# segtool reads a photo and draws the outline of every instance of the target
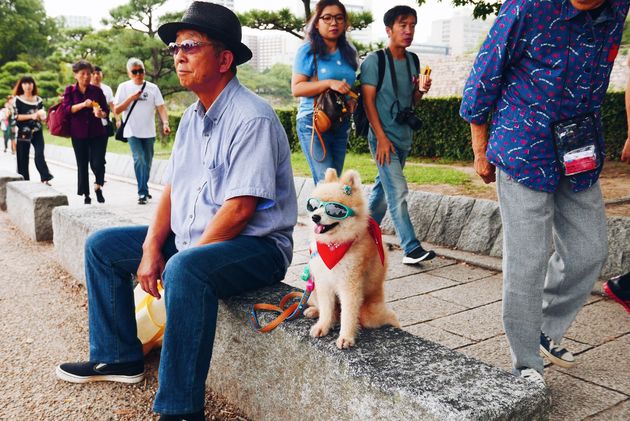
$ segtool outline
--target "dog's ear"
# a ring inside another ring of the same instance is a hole
[[[325,173],[325,177],[324,181],[330,183],[330,182],[334,182],[338,180],[336,169],[332,168],[328,168]]]
[[[361,188],[361,182],[359,173],[355,170],[347,170],[342,176],[340,180],[341,184],[350,186],[354,192],[355,191]]]

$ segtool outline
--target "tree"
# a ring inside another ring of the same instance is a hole
[[[463,6],[472,5],[474,6],[473,13],[473,18],[480,18],[484,20],[489,16],[497,14],[503,2],[498,0],[451,0],[451,3],[455,6]],[[427,0],[416,0],[419,6],[422,6]],[[441,2],[443,0],[437,0]]]
[[[56,32],[56,25],[53,19],[46,15],[42,0],[0,0],[0,65],[16,60],[20,54],[27,53],[32,56],[46,57],[51,52],[49,40]]]
[[[242,25],[251,28],[263,30],[279,30],[288,33],[301,39],[304,39],[304,26],[311,13],[309,0],[302,0],[304,7],[304,17],[299,17],[293,14],[289,9],[285,8],[275,11],[271,11],[255,9],[237,15]],[[366,28],[373,20],[371,12],[363,12],[359,13],[348,13],[351,29],[358,30]]]
[[[110,17],[102,20],[104,24],[113,26],[116,49],[109,54],[110,58],[117,64],[122,64],[121,70],[124,71],[123,57],[125,62],[130,57],[137,57],[144,60],[148,79],[159,85],[162,92],[165,96],[183,90],[176,78],[172,56],[165,51],[165,46],[156,36],[159,25],[164,22],[180,20],[184,12],[167,13],[158,18],[156,9],[163,5],[168,0],[131,0],[126,4],[110,10]]]

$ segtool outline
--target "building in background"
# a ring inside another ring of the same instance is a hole
[[[429,39],[430,44],[441,45],[447,47],[450,55],[460,55],[477,51],[488,32],[493,22],[493,18],[489,18],[485,21],[480,19],[473,19],[472,14],[472,9],[465,8],[457,10],[453,17],[446,19],[437,20],[433,21],[431,35]]]
[[[304,41],[292,35],[281,31],[266,31],[243,28],[243,42],[252,50],[253,56],[249,63],[259,72],[269,68],[277,63],[292,65],[298,46]]]
[[[67,28],[75,28],[92,27],[92,19],[87,16],[81,16],[63,15],[55,18],[58,22],[59,26]]]

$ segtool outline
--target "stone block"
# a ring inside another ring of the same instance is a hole
[[[502,226],[497,235],[491,249],[489,253],[490,256],[502,258],[503,244],[503,237]]]
[[[607,217],[607,224],[609,251],[607,260],[602,270],[602,277],[607,278],[625,273],[630,270],[630,218],[626,217]]]
[[[426,241],[426,238],[442,199],[442,195],[420,191],[410,191],[408,202],[408,207],[410,219],[414,227],[417,238],[421,241]]]
[[[473,198],[462,196],[444,196],[440,202],[426,237],[425,241],[432,243],[451,247],[457,245],[460,235],[475,202]]]
[[[407,198],[407,204],[409,216],[417,237],[421,241],[426,240],[426,237],[441,200],[442,196],[437,194],[420,191],[409,191]],[[392,235],[396,234],[389,210],[388,209],[380,225],[381,229],[384,234]]]
[[[54,208],[61,206],[68,206],[68,201],[67,196],[59,192],[53,188],[43,183],[27,181],[15,181],[7,184],[6,199],[8,213],[12,221],[17,227],[28,235],[33,241],[49,241],[53,239],[53,229],[51,216]]]
[[[86,238],[93,232],[103,228],[130,225],[136,225],[133,220],[116,214],[103,207],[78,207],[77,208],[65,207],[58,208],[53,211],[52,218],[53,229],[55,233],[53,241],[58,261],[66,271],[73,275],[76,279],[85,284],[84,263],[84,246]]]
[[[0,170],[0,210],[5,211],[7,210],[6,199],[7,183],[15,181],[23,181],[23,176],[19,174],[8,171]]]
[[[501,221],[498,203],[494,201],[482,199],[477,199],[464,225],[459,239],[457,243],[457,248],[461,250],[486,254],[490,252],[498,234],[501,228]]]
[[[302,177],[294,177],[294,183],[296,194],[296,198],[299,197],[301,190],[303,187],[306,180],[306,178]]]
[[[238,405],[250,419],[291,419],[296,417],[296,407],[306,419],[391,420],[413,419],[418,420],[543,419],[547,417],[550,405],[544,390],[533,388],[522,379],[451,350],[398,329],[388,328],[360,331],[356,346],[349,350],[338,350],[334,344],[338,330],[324,338],[311,338],[308,333],[313,321],[301,318],[285,323],[269,334],[255,333],[248,324],[251,305],[260,302],[277,303],[291,288],[281,284],[240,297],[224,300],[220,306],[211,368],[207,381],[210,388]]]

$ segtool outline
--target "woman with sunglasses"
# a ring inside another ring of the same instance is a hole
[[[102,119],[107,119],[110,111],[103,91],[98,87],[90,84],[93,67],[90,63],[84,60],[80,60],[71,66],[77,83],[67,87],[63,95],[62,107],[65,107],[70,117],[71,138],[76,160],[78,172],[78,182],[77,195],[84,195],[84,204],[91,204],[88,163],[95,177],[94,190],[99,203],[105,202],[102,190],[105,180],[105,156],[107,145],[107,128]]]
[[[15,85],[13,93],[15,101],[17,128],[18,129],[16,150],[17,158],[17,172],[24,177],[24,180],[29,180],[29,164],[30,146],[33,145],[35,165],[40,175],[41,182],[47,184],[53,179],[53,175],[49,171],[44,155],[44,139],[42,131],[42,123],[46,118],[46,112],[44,108],[43,101],[38,95],[37,85],[34,79],[30,76],[23,76]]]
[[[342,173],[346,152],[350,123],[348,118],[340,127],[330,129],[322,134],[321,143],[313,130],[313,103],[315,97],[328,89],[347,95],[355,81],[358,64],[358,56],[355,48],[346,38],[346,31],[348,27],[348,16],[344,5],[339,0],[321,0],[316,4],[315,11],[306,28],[307,40],[298,50],[294,64],[291,86],[293,95],[300,98],[296,121],[297,132],[301,147],[306,156],[315,184],[324,179],[324,174],[327,168],[335,168],[338,174]],[[356,100],[348,98],[346,105],[351,112],[356,106]]]

